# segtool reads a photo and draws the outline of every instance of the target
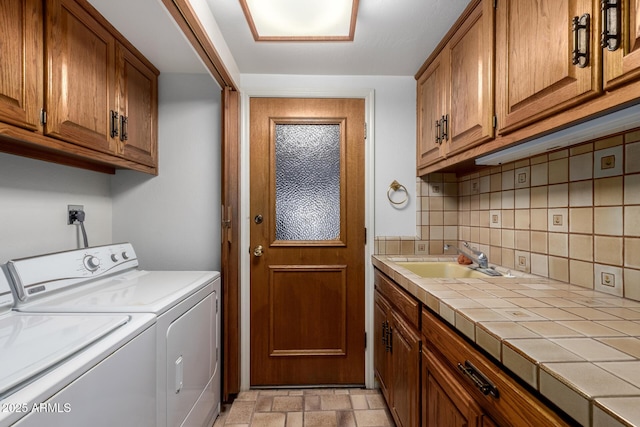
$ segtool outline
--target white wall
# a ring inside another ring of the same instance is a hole
[[[79,248],[79,227],[67,224],[67,205],[72,204],[84,205],[86,214],[85,225],[90,245],[99,245],[111,243],[112,229],[112,206],[110,194],[110,175],[0,153],[0,264],[11,259],[56,251]]]
[[[374,166],[375,234],[379,236],[416,236],[415,180],[416,102],[416,82],[413,77],[395,76],[314,76],[241,74],[241,87],[246,91],[267,89],[274,91],[316,90],[321,91],[371,89],[375,90],[375,161]],[[394,179],[405,185],[411,196],[409,202],[400,209],[395,208],[387,199],[387,192],[389,185]]]
[[[119,171],[113,179],[112,189],[113,199],[113,236],[115,241],[128,241],[132,243],[141,261],[141,267],[150,270],[220,270],[220,179],[221,174],[220,155],[221,116],[220,103],[220,90],[216,83],[208,74],[178,74],[162,73],[159,82],[159,176],[155,177],[129,171]]]

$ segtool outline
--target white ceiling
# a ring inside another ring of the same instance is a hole
[[[254,41],[238,0],[206,0],[241,73],[248,74],[356,75],[394,75],[413,76],[467,5],[469,0],[360,0],[354,42],[258,42]],[[152,62],[162,72],[206,73],[205,68],[186,39],[159,0],[88,0],[100,12]]]
[[[360,0],[354,42],[258,42],[254,41],[238,0],[206,0],[242,74],[355,75],[414,75],[468,4],[470,0]]]

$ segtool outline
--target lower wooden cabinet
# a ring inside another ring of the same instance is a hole
[[[376,340],[374,346],[374,367],[382,391],[395,422],[398,427],[411,427],[418,426],[420,422],[420,399],[421,339],[419,331],[419,325],[412,322],[406,317],[407,312],[390,301],[406,301],[411,297],[394,285],[389,286],[388,279],[376,271],[376,290],[374,300],[374,320],[376,327]],[[413,300],[418,307],[418,300]]]
[[[374,369],[382,391],[397,427],[438,427],[557,426],[568,426],[572,423],[554,409],[541,402],[534,394],[520,384],[495,363],[386,275],[376,269],[375,276],[374,313],[375,332],[374,349]],[[477,378],[490,385],[489,389],[479,390]]]
[[[442,363],[427,347],[423,346],[422,351],[422,426],[427,427],[475,427],[496,425],[490,421],[488,416],[484,415],[481,409],[476,403],[472,397]],[[486,424],[482,421],[489,420]]]

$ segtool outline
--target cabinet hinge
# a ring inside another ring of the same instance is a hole
[[[497,129],[497,125],[498,121],[497,116],[494,115],[493,118],[492,122],[494,130],[495,129]]]
[[[494,0],[493,4],[493,8],[496,9],[497,9],[497,6],[498,0]]]
[[[45,110],[43,109],[41,109],[40,112],[40,121],[42,125],[45,125],[47,121],[47,115]]]

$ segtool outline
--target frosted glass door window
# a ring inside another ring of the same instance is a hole
[[[304,241],[337,240],[340,236],[340,219],[341,141],[339,124],[276,124],[275,134],[276,182],[276,240],[300,240]]]

